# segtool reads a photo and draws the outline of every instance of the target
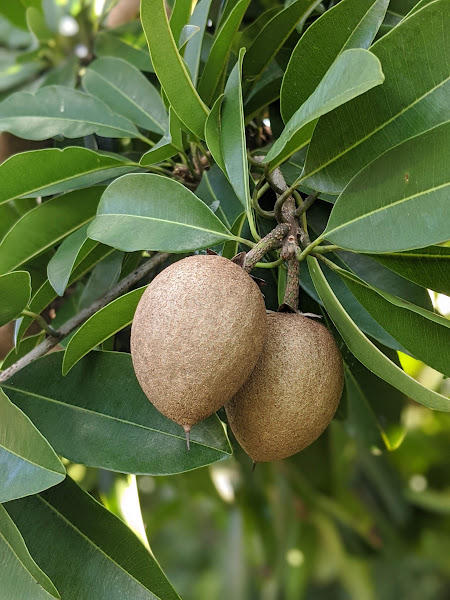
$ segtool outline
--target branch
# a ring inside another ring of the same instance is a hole
[[[287,234],[289,227],[287,223],[280,223],[266,236],[255,245],[246,255],[244,268],[246,272],[250,272],[266,253],[281,246],[283,238]]]
[[[87,320],[99,310],[120,296],[148,273],[161,264],[168,258],[169,254],[163,253],[157,253],[149,260],[138,267],[131,273],[100,298],[74,316],[69,320],[56,332],[59,337],[50,336],[23,357],[0,374],[0,383],[4,382],[36,359],[43,356],[59,343],[59,342]]]

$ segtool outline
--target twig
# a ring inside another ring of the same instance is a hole
[[[299,217],[305,213],[312,205],[318,197],[320,193],[320,192],[316,191],[308,196],[303,202],[297,209],[295,213],[297,217]]]
[[[280,223],[266,236],[261,240],[247,253],[244,268],[246,272],[250,272],[266,253],[281,246],[283,238],[287,234],[289,227],[287,223]]]
[[[86,321],[99,310],[120,296],[134,284],[155,268],[164,262],[170,255],[166,253],[158,253],[149,260],[138,267],[131,273],[100,298],[74,316],[57,330],[58,337],[50,336],[23,357],[0,374],[0,383],[5,381],[39,357],[43,356],[54,347],[64,338]]]

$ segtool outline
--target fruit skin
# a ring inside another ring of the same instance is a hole
[[[280,313],[269,313],[267,317],[268,326],[265,344],[254,371],[237,393],[225,407],[230,427],[241,446],[255,462],[278,460],[295,454],[316,440],[330,422],[338,406],[343,387],[343,368],[341,355],[331,333],[322,324],[298,314]]]
[[[169,266],[153,280],[141,298],[134,317],[131,334],[131,354],[137,378],[145,394],[159,411],[189,431],[190,427],[222,407],[242,385],[253,369],[262,350],[266,331],[266,313],[262,295],[257,285],[243,269],[227,259],[214,255],[197,255],[183,259]]]

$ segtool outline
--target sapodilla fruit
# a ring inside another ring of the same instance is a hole
[[[225,407],[230,427],[241,446],[255,462],[278,460],[295,454],[316,440],[332,419],[340,400],[343,387],[343,367],[340,353],[332,335],[322,324],[299,314],[287,313],[269,313],[267,317],[267,333],[264,347],[254,370],[241,388]]]
[[[183,427],[189,444],[189,431],[193,425],[214,413],[234,395],[251,373],[262,350],[266,331],[266,312],[263,298],[258,286],[240,266],[218,255],[195,255],[178,261],[161,272],[149,285],[138,304],[131,329],[131,353],[136,376],[145,394],[159,411]]]

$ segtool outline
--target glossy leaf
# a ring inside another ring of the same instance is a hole
[[[320,2],[319,0],[295,0],[278,12],[260,31],[250,47],[245,57],[243,68],[243,77],[244,81],[255,81],[261,76],[267,66],[276,55],[298,24],[308,16]]]
[[[217,165],[213,165],[211,169],[204,171],[201,181],[195,192],[198,197],[209,206],[210,209],[215,213],[228,229],[231,229],[232,225],[242,212],[242,205],[226,177]]]
[[[80,147],[68,147],[63,150],[56,148],[38,150],[21,153],[13,156],[0,165],[0,176],[2,183],[0,190],[0,204],[25,196],[46,196],[84,187],[89,187],[107,179],[121,175],[137,167],[119,155],[99,152]]]
[[[336,270],[352,293],[371,315],[406,348],[416,357],[443,374],[450,376],[450,321],[433,312],[424,309],[384,291],[369,285],[359,278],[345,270],[338,268]]]
[[[67,600],[76,600],[93,597],[97,600],[121,600],[127,596],[136,600],[180,600],[169,583],[157,562],[131,530],[120,520],[68,478],[64,483],[47,492],[6,504],[5,508],[21,533],[32,555],[56,585],[62,597]]]
[[[125,117],[139,127],[163,135],[168,126],[168,116],[159,93],[137,68],[122,59],[109,57],[96,60],[89,65],[83,77],[83,85],[87,92],[103,101],[116,113]]]
[[[115,300],[96,313],[82,325],[71,339],[65,351],[62,369],[63,375],[66,375],[77,362],[96,347],[116,333],[127,326],[132,322],[137,305],[147,286],[143,286],[124,295]]]
[[[222,154],[228,178],[237,196],[241,202],[250,220],[251,217],[251,204],[249,186],[249,178],[243,106],[241,79],[241,72],[245,49],[241,49],[238,61],[230,74],[225,88],[221,116],[221,130],[220,134]]]
[[[5,357],[1,364],[1,369],[4,370],[16,362],[24,356],[40,343],[42,342],[46,335],[44,331],[41,331],[40,333],[26,337],[19,343],[17,347],[13,347],[10,351]]]
[[[124,256],[122,252],[116,251],[107,256],[94,267],[84,287],[78,302],[78,310],[85,309],[111,289],[117,282],[121,273]]]
[[[446,100],[450,89],[449,64],[441,58],[449,52],[449,37],[442,25],[450,11],[450,0],[439,0],[428,5],[408,18],[373,45],[369,50],[380,59],[386,79],[383,86],[374,89],[320,119],[311,142],[302,178],[315,189],[334,194],[341,192],[355,174],[384,152],[407,140],[450,120],[450,104]]]
[[[80,252],[75,262],[75,266],[69,279],[68,285],[78,280],[96,265],[100,261],[113,252],[112,248],[95,243],[92,248],[88,250],[87,254]],[[34,292],[29,305],[29,310],[39,315],[58,295],[53,288],[49,281],[45,280],[39,288]],[[17,335],[17,341],[20,341],[30,326],[33,322],[33,317],[23,317],[18,328]]]
[[[108,106],[100,100],[76,90],[60,86],[46,86],[33,94],[22,91],[12,94],[0,103],[0,130],[7,131],[25,139],[36,140],[43,140],[57,135],[61,135],[68,138],[76,138],[95,133],[104,137],[122,137],[143,138],[131,121],[120,115],[113,113]]]
[[[60,483],[65,477],[65,468],[47,441],[23,412],[11,402],[4,392],[0,388],[0,503],[36,493],[42,490]]]
[[[449,238],[450,204],[448,197],[450,182],[448,167],[448,157],[450,153],[450,122],[400,144],[382,155],[354,177],[336,201],[323,237],[344,248],[368,253],[393,252],[418,248],[445,241]]]
[[[346,312],[331,289],[320,268],[317,259],[308,256],[308,264],[313,281],[319,295],[323,302],[326,309],[349,349],[360,362],[376,375],[389,383],[417,402],[433,409],[450,412],[450,400],[441,395],[423,386],[406,373],[378,349],[362,332],[355,324]]]
[[[181,122],[171,108],[169,108],[169,123],[168,130],[158,143],[154,145],[151,149],[142,156],[140,162],[141,166],[148,166],[171,158],[183,150],[183,145],[181,127]]]
[[[231,452],[220,421],[214,416],[196,425],[191,431],[191,451],[187,453],[185,435],[183,429],[157,411],[145,396],[135,377],[130,355],[126,354],[96,351],[86,356],[64,378],[61,373],[63,353],[54,353],[36,361],[11,378],[4,387],[13,400],[35,423],[60,454],[77,463],[128,473],[161,475],[188,471],[229,457]]]
[[[15,269],[55,245],[65,237],[90,220],[95,214],[104,187],[94,187],[89,189],[70,192],[53,198],[38,206],[27,213],[10,229],[0,244],[0,274]]]
[[[50,580],[38,566],[32,558],[18,529],[4,507],[0,504],[0,563],[2,567],[0,574],[0,583],[2,596],[11,600],[20,600],[24,598],[33,598],[33,600],[42,600],[59,599],[60,595]]]
[[[205,122],[209,112],[194,87],[178,50],[169,25],[163,0],[142,0],[141,7],[141,19],[147,40],[154,69],[172,107],[185,126],[198,137],[203,139]]]
[[[96,217],[88,230],[89,237],[118,249],[129,252],[146,249],[173,252],[184,252],[209,246],[235,238],[205,204],[186,188],[176,181],[158,175],[148,174],[134,174],[125,176],[115,181],[108,187],[101,200]]]
[[[49,262],[47,269],[48,280],[53,288],[59,296],[63,296],[73,269],[76,262],[86,255],[95,247],[96,243],[87,237],[87,230],[89,223],[86,224],[65,239]]]
[[[384,16],[389,0],[342,0],[339,4],[328,10],[307,29],[294,49],[284,76],[281,91],[281,111],[286,123],[299,108],[314,92],[337,57],[346,50],[354,48],[368,49]],[[320,60],[317,60],[317,51],[320,47]]]
[[[15,319],[27,306],[29,302],[31,294],[31,280],[28,271],[14,271],[16,272],[0,275],[0,327]]]
[[[223,94],[217,98],[209,114],[205,124],[205,139],[209,150],[214,160],[224,173],[227,173],[222,150],[222,115],[221,113],[224,96]]]
[[[394,272],[417,284],[443,294],[450,296],[450,248],[441,246],[433,246],[401,253],[393,253],[377,254],[371,255],[372,258]]]
[[[349,316],[358,328],[372,339],[381,344],[389,348],[406,353],[408,352],[393,336],[382,327],[356,299],[338,275],[331,269],[323,265],[322,272],[326,279],[329,286],[344,310]],[[314,300],[323,305],[323,301],[317,293],[316,289],[308,268],[305,263],[301,263],[300,280],[301,286]]]
[[[270,162],[279,156],[288,143],[298,136],[302,138],[289,149],[290,156],[305,144],[301,130],[310,123],[341,105],[362,94],[372,88],[383,83],[384,77],[379,59],[367,50],[357,48],[343,51],[332,64],[317,87],[311,95],[293,115],[288,122],[279,138],[274,143],[266,157],[265,161]],[[309,140],[312,131],[308,128],[307,140]]]
[[[234,39],[245,12],[249,6],[250,0],[239,0],[227,17],[220,25],[207,59],[198,87],[198,92],[208,106],[214,98],[228,61]]]
[[[192,26],[198,27],[198,31],[187,43],[184,52],[184,60],[189,70],[193,84],[196,86],[198,78],[202,46],[205,32],[207,24],[208,16],[212,0],[199,0],[196,5],[192,14],[189,24]]]
[[[133,45],[111,33],[107,32],[101,32],[95,37],[94,49],[96,57],[115,57],[126,61],[138,69],[145,72],[154,72],[153,66],[147,50]]]
[[[235,241],[225,243],[223,248],[222,255],[230,260],[239,253],[239,242]],[[246,221],[246,213],[244,212],[236,218],[231,228],[232,233],[237,236],[241,236],[244,225]]]
[[[376,449],[381,450],[385,449],[390,450],[396,449],[404,437],[404,431],[401,425],[401,414],[407,399],[402,393],[372,373],[350,355],[349,364],[344,360],[344,368],[347,405],[347,413],[344,420],[344,424],[349,434],[370,450]]]

